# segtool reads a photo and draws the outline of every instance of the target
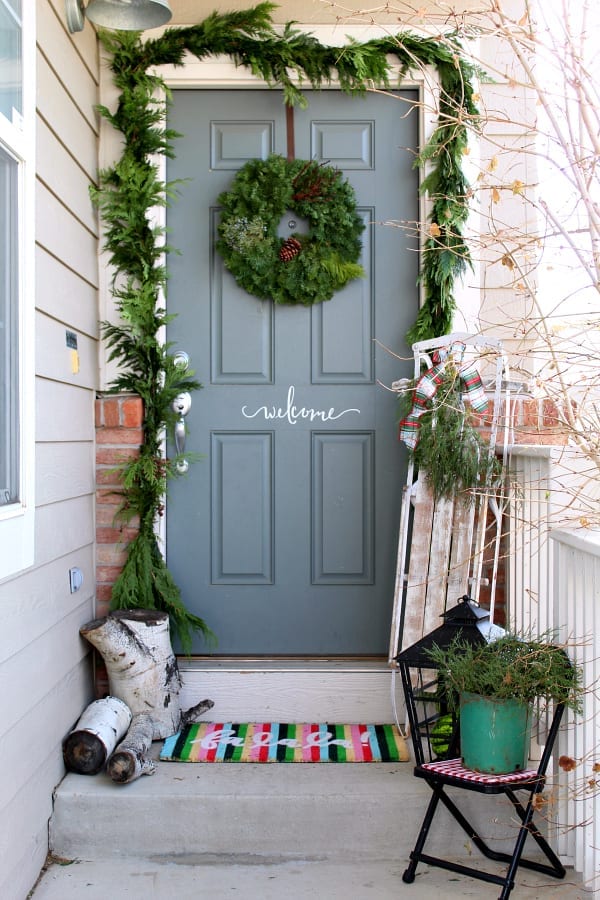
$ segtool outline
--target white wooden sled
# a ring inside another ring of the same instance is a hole
[[[502,525],[502,498],[488,486],[477,493],[473,501],[440,499],[436,503],[423,472],[414,478],[414,464],[410,461],[402,501],[392,622],[388,663],[394,667],[397,654],[440,625],[440,616],[466,594],[479,602],[481,584],[490,584],[490,622],[494,622],[494,607]],[[484,380],[488,381],[480,366],[493,373],[488,393],[493,391],[485,420],[490,419],[490,454],[495,453],[500,416],[504,409],[504,454],[508,446],[508,366],[500,342],[492,339],[461,333],[455,333],[439,338],[413,344],[415,380],[432,367],[431,353],[436,350],[458,351],[476,363]],[[487,531],[488,551],[493,553],[492,577],[485,582],[482,577],[488,512],[492,513],[492,538]]]

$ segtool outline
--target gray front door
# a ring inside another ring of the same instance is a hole
[[[396,398],[384,387],[411,369],[380,345],[405,358],[409,355],[403,336],[416,317],[418,262],[415,242],[406,229],[390,223],[415,223],[418,218],[418,180],[412,164],[418,140],[416,109],[407,114],[416,92],[354,99],[333,91],[308,94],[308,109],[295,111],[295,156],[321,160],[342,169],[355,189],[365,224],[362,263],[368,277],[351,283],[328,302],[311,308],[274,305],[243,292],[224,268],[213,246],[218,218],[217,198],[248,159],[287,152],[285,112],[280,92],[180,90],[174,94],[168,125],[182,135],[176,142],[176,158],[168,163],[168,180],[184,179],[178,200],[168,212],[169,243],[182,253],[169,256],[168,311],[175,314],[167,339],[186,352],[204,388],[194,394],[186,448],[203,455],[171,488],[167,503],[167,560],[188,607],[206,620],[218,637],[218,654],[283,656],[386,655],[393,597],[398,523],[405,463],[396,435]],[[196,652],[207,652],[200,640]]]

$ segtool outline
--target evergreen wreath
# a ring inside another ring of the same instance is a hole
[[[360,234],[365,227],[356,210],[354,191],[338,169],[315,161],[290,160],[272,154],[267,160],[254,159],[245,164],[236,175],[229,190],[219,197],[222,213],[217,246],[226,266],[241,287],[255,296],[282,304],[301,304],[307,306],[328,300],[351,280],[365,275],[358,261],[361,250]],[[308,235],[295,232],[285,239],[277,235],[279,223],[287,210],[307,220],[311,229]]]

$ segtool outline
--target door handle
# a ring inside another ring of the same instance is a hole
[[[186,391],[178,394],[172,402],[172,408],[174,412],[178,417],[175,423],[174,430],[174,434],[175,446],[177,455],[183,454],[185,449],[186,432],[185,419],[191,408],[192,401],[191,394]],[[178,473],[183,474],[188,471],[189,465],[187,459],[179,459],[176,463],[176,468]]]

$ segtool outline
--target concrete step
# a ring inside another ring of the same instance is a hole
[[[91,777],[69,773],[56,791],[53,815],[50,824],[50,850],[55,856],[70,859],[102,860],[134,857],[151,860],[176,859],[184,865],[235,857],[239,861],[267,859],[293,860],[356,859],[407,859],[431,793],[424,783],[412,775],[412,764],[202,764],[158,762],[155,774],[127,785],[117,785],[104,774]],[[500,807],[497,798],[469,794],[466,798],[476,823],[488,837],[501,840],[514,837],[515,825],[508,805]],[[469,841],[443,809],[439,811],[427,849],[463,858],[471,852]],[[157,756],[161,745],[158,741],[153,747]]]

